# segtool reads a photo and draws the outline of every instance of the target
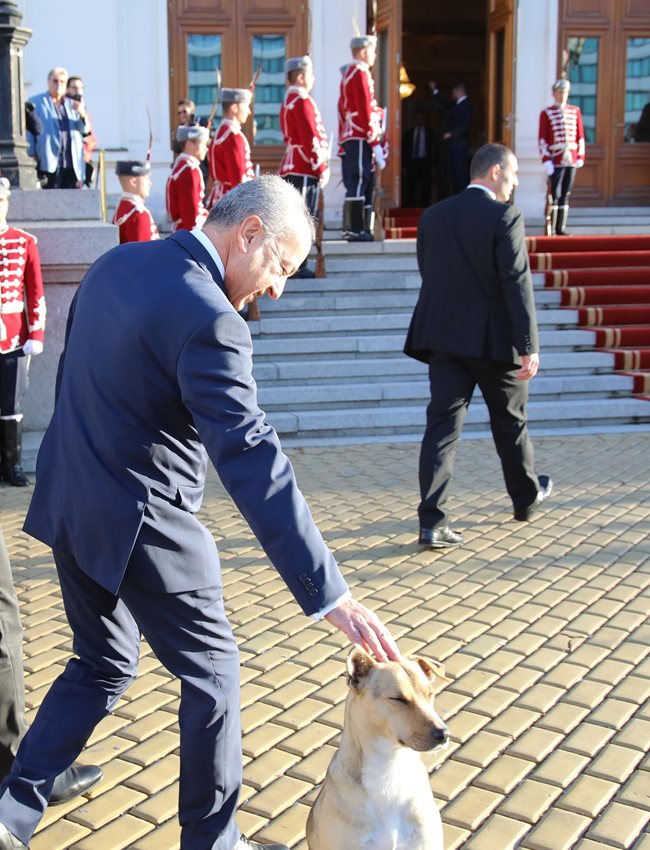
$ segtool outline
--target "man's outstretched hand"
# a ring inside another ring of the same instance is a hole
[[[372,654],[381,662],[401,660],[401,655],[393,638],[389,631],[372,611],[350,597],[326,615],[325,619],[344,633],[352,643],[360,645],[368,652]]]

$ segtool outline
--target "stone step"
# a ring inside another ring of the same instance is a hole
[[[291,410],[295,412],[313,409],[330,410],[346,405],[362,408],[396,405],[406,403],[418,403],[426,405],[430,393],[428,380],[421,374],[409,380],[373,382],[347,382],[347,376],[341,374],[338,384],[263,384],[259,387],[258,396],[260,405],[266,412]],[[563,376],[537,376],[530,384],[530,400],[566,400],[570,397],[583,399],[587,397],[605,398],[629,394],[633,391],[633,377],[624,375],[573,375]]]
[[[325,354],[335,357],[347,354],[395,354],[402,351],[403,347],[407,322],[403,324],[403,332],[398,334],[390,333],[353,333],[341,335],[339,326],[338,333],[329,333],[320,335],[312,334],[303,322],[303,336],[256,336],[256,323],[251,323],[251,329],[255,335],[253,341],[254,355],[261,361],[269,358],[284,359],[289,355],[299,355],[303,357],[317,356]],[[591,330],[573,329],[562,330],[542,329],[540,333],[540,347],[544,356],[558,350],[568,353],[573,347],[589,347],[595,342],[595,332]],[[386,325],[380,324],[380,329]]]
[[[83,220],[74,222],[74,228],[67,222],[28,220],[17,224],[37,237],[39,250],[43,266],[54,265],[70,265],[73,257],[75,265],[90,265],[104,253],[117,245],[119,241],[118,227],[98,221]],[[41,195],[47,195],[55,191],[66,191],[69,195],[74,190],[42,190]],[[81,190],[74,193],[82,196],[86,193]]]
[[[356,408],[330,411],[320,409],[294,413],[275,411],[269,414],[268,419],[281,436],[300,436],[307,439],[312,438],[355,437],[360,438],[375,436],[408,435],[416,439],[421,437],[425,421],[424,405],[419,404],[377,408],[364,408],[361,416]],[[615,398],[609,399],[531,401],[528,406],[528,414],[531,427],[539,426],[558,428],[601,425],[650,424],[650,403],[643,400]],[[485,405],[477,399],[469,407],[464,427],[464,431],[483,430],[489,425],[489,417]]]
[[[18,226],[24,226],[18,222],[33,222],[90,221],[101,222],[101,200],[99,191],[87,189],[80,190],[60,189],[43,190],[39,189],[26,190],[12,189],[10,201],[10,220]]]
[[[330,385],[340,383],[343,376],[346,383],[382,382],[397,378],[408,381],[426,379],[426,365],[401,354],[392,357],[378,356],[367,356],[356,359],[329,359],[325,357],[307,360],[301,357],[291,360],[281,357],[276,361],[255,359],[254,376],[261,390],[269,386],[277,388],[295,383],[309,382]],[[614,366],[614,357],[613,353],[596,351],[571,352],[547,353],[542,355],[540,377],[576,375],[588,378],[593,374],[609,374]]]

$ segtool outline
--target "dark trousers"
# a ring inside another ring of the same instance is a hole
[[[304,201],[312,216],[316,217],[318,204],[319,192],[319,182],[316,177],[305,175],[298,175],[288,174],[283,177],[284,180],[294,186],[302,196]]]
[[[469,182],[469,145],[467,141],[461,140],[456,141],[450,140],[447,144],[447,151],[452,194],[458,194],[466,188]]]
[[[157,657],[181,681],[180,724],[180,779],[179,814],[182,850],[232,850],[239,836],[234,817],[241,783],[242,765],[238,651],[224,611],[219,581],[216,587],[173,594],[137,587],[126,577],[116,597],[85,575],[67,552],[54,552],[66,614],[73,633],[75,655],[52,685],[19,748],[11,774],[0,787],[0,822],[27,845],[45,810],[55,777],[73,763],[100,720],[110,712],[136,675],[141,634],[146,638]]]
[[[0,418],[15,418],[22,419],[21,404],[28,386],[28,372],[29,358],[24,356],[21,350],[0,355]]]
[[[492,434],[501,463],[507,491],[512,500],[515,510],[528,507],[536,498],[539,486],[534,470],[533,448],[527,430],[526,406],[528,395],[528,382],[514,378],[519,367],[485,359],[469,358],[432,352],[429,364],[431,401],[427,409],[427,423],[420,454],[419,475],[421,501],[418,511],[421,528],[433,528],[447,525],[447,514],[444,508],[453,471],[456,447],[475,387],[479,386],[488,409]]]
[[[405,170],[405,174],[403,200],[403,206],[408,208],[427,207],[431,204],[432,185],[431,164],[431,160],[427,158],[420,159],[412,159]]]
[[[3,536],[0,529],[0,780],[8,773],[12,766],[20,741],[27,729],[25,714],[23,662],[22,653],[22,629],[19,614],[19,609],[9,560]]]
[[[80,182],[73,168],[60,168],[54,172],[38,171],[37,173],[43,188],[47,189],[56,188],[80,188]]]
[[[559,206],[568,206],[569,197],[575,180],[576,167],[556,167],[550,178],[553,203]]]
[[[342,176],[347,198],[364,198],[365,205],[372,205],[373,201],[374,181],[374,173],[372,167],[372,151],[370,145],[362,140],[353,140],[343,143],[344,154],[341,159],[342,165]]]

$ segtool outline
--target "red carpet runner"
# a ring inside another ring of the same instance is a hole
[[[650,400],[650,235],[632,235],[594,236],[528,237],[527,241],[532,271],[544,271],[545,287],[561,289],[561,306],[578,310],[578,326],[593,329],[596,335],[596,347],[612,351],[615,357],[615,369],[634,377],[634,392],[637,397]]]

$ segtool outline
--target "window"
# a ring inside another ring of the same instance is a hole
[[[283,145],[283,138],[280,127],[279,115],[285,92],[285,83],[286,39],[285,35],[259,34],[253,36],[253,67],[255,72],[261,69],[255,88],[254,97],[254,141],[256,145]]]

